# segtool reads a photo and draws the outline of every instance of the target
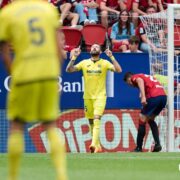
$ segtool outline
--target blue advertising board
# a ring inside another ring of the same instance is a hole
[[[123,72],[119,74],[120,73],[109,73],[107,79],[107,94],[108,96],[106,109],[118,109],[139,108],[140,104],[138,96],[138,91],[135,89],[127,86],[123,81],[123,77],[125,73],[130,71],[134,73],[149,73],[149,69],[148,54],[144,53],[114,53],[114,55],[122,67]],[[83,108],[83,80],[82,73],[80,72],[69,73],[65,72],[66,67],[70,59],[64,61],[62,69],[62,73],[59,79],[59,90],[61,90],[61,109]],[[1,57],[0,62],[0,100],[1,98],[0,105],[0,109],[5,109],[6,101],[6,93],[10,90],[9,86],[9,82],[11,78],[7,74]],[[82,60],[90,57],[89,53],[82,53],[78,58],[76,63]],[[109,59],[103,52],[101,58]]]
[[[123,82],[123,77],[125,73],[130,71],[134,73],[144,73],[149,74],[149,61],[148,54],[144,53],[114,53],[114,55],[122,67],[122,73],[116,73],[108,74],[107,89],[107,95],[108,95],[106,108],[109,109],[115,109],[119,108],[123,109],[134,108],[139,108],[140,106],[138,91],[134,88],[132,88],[127,85]],[[83,81],[82,74],[81,72],[69,73],[65,72],[65,69],[69,61],[70,60],[65,60],[64,67],[63,65],[62,72],[61,87],[62,91],[61,98],[61,107],[62,109],[73,108],[83,108],[83,91],[82,93],[83,87],[82,88]],[[78,58],[76,63],[77,63],[82,60],[91,57],[86,53],[82,53]],[[102,58],[109,59],[104,53],[101,56]]]

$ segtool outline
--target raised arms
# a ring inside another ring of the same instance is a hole
[[[108,49],[106,49],[105,52],[107,56],[111,59],[112,63],[114,66],[115,72],[121,73],[122,71],[122,69],[120,65],[115,58],[112,53],[113,52]]]
[[[75,61],[81,52],[80,48],[76,48],[72,50],[70,54],[70,61],[67,66],[66,71],[67,72],[74,72],[78,71],[76,67],[74,65]]]

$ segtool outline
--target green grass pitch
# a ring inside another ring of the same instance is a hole
[[[180,153],[102,153],[98,154],[67,154],[68,172],[69,180],[180,180]],[[47,154],[24,154],[21,163],[20,177],[19,180],[55,180],[55,171],[51,162],[50,156]],[[6,180],[7,174],[7,154],[0,154],[0,180]]]

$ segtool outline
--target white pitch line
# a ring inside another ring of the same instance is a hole
[[[132,159],[136,160],[134,159],[151,160],[157,160],[155,159],[160,160],[179,160],[180,162],[180,157],[176,156],[172,156],[156,157],[148,156],[144,157],[140,156],[136,156],[120,157],[109,157],[105,156],[107,157],[101,156],[92,156],[94,155],[90,156],[69,156],[69,158],[82,159],[96,159],[111,160],[119,160],[124,159],[122,160],[128,159]]]

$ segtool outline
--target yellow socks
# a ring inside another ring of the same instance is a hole
[[[93,123],[91,124],[89,124],[89,125],[91,136],[93,135],[93,131],[94,125]]]
[[[91,146],[97,147],[95,146],[99,145],[99,141],[100,129],[100,120],[98,119],[94,119],[94,125],[93,130],[92,141]]]
[[[91,138],[93,135],[93,133],[94,123],[90,124],[89,123],[90,132],[91,134]],[[97,148],[101,149],[100,141],[98,137],[98,139]]]
[[[50,143],[51,155],[55,168],[57,172],[57,176],[58,180],[67,180],[66,164],[66,154],[64,145],[61,140],[61,139],[58,134],[55,128],[52,128],[47,131],[49,142]]]
[[[23,132],[19,131],[15,131],[13,132],[9,135],[8,144],[8,153],[9,169],[9,180],[17,180],[18,170],[19,172],[20,160],[21,156],[24,150],[24,137]]]

